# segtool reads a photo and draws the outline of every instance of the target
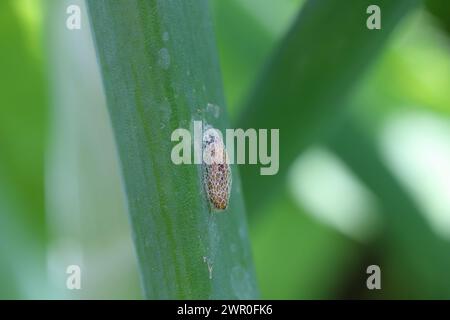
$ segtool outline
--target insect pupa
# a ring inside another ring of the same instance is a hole
[[[203,136],[203,183],[205,188],[206,194],[212,209],[215,211],[221,211],[226,209],[228,205],[231,189],[232,179],[232,175],[225,146],[221,135],[219,131],[211,127],[206,127]]]

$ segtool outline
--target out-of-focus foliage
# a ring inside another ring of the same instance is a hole
[[[46,216],[49,234],[48,241],[48,259],[49,281],[53,285],[54,297],[94,299],[128,299],[141,297],[136,257],[133,247],[121,182],[117,154],[103,91],[100,72],[96,57],[91,31],[83,1],[78,0],[48,1],[45,29],[47,42],[46,53],[50,62],[48,68],[52,99],[46,165],[46,189],[47,199]],[[65,23],[60,14],[70,5],[79,5],[82,11],[81,30],[72,31],[60,25]],[[82,290],[66,290],[66,268],[70,265],[79,265],[82,272]]]
[[[319,2],[307,1],[289,31],[284,37],[251,93],[237,125],[244,128],[279,128],[281,132],[280,169],[276,175],[257,180],[257,166],[245,165],[241,167],[244,189],[247,194],[247,203],[250,215],[265,201],[258,196],[262,191],[270,193],[286,175],[289,167],[301,150],[308,146],[325,130],[324,126],[328,124],[344,110],[346,99],[354,86],[383,47],[393,29],[410,10],[415,7],[417,1],[405,0],[395,2],[387,0],[377,2],[383,9],[383,28],[374,32],[365,26],[368,15],[364,14],[371,1],[353,0],[342,2],[332,0]]]
[[[449,36],[450,34],[450,5],[449,1],[443,0],[426,0],[425,2],[426,6],[430,13],[432,13],[437,19],[441,25],[446,31]]]
[[[220,56],[225,90],[231,115],[234,119],[247,94],[257,80],[259,69],[266,61],[274,47],[288,29],[298,12],[303,0],[283,0],[275,2],[271,0],[238,0],[220,1],[216,0],[211,2],[214,16],[215,28]]]
[[[47,118],[47,90],[44,73],[45,68],[41,52],[32,49],[42,50],[42,46],[33,47],[24,24],[24,16],[17,6],[17,1],[0,1],[0,41],[1,45],[0,56],[0,132],[0,258],[0,297],[9,298],[46,297],[45,258],[44,244],[46,237],[44,201],[44,155]],[[40,43],[39,32],[35,32],[36,42]],[[38,31],[40,26],[35,25]]]

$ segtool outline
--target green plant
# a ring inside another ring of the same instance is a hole
[[[139,261],[143,286],[147,298],[256,298],[257,292],[249,246],[243,201],[237,171],[233,167],[233,184],[229,208],[224,212],[211,212],[204,194],[200,166],[194,165],[178,166],[172,163],[170,156],[173,144],[170,139],[172,131],[180,127],[189,128],[194,120],[202,120],[220,129],[228,128],[228,122],[212,28],[206,0],[100,1],[88,1],[88,7],[106,92],[108,106],[118,147],[135,245]],[[220,114],[211,111],[207,105],[218,106]]]

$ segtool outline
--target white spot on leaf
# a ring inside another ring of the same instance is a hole
[[[207,258],[209,257],[204,256],[203,258],[203,262],[207,264],[207,266],[209,274],[209,279],[212,279],[212,275],[213,267],[212,262]]]
[[[169,68],[170,64],[170,55],[167,48],[163,48],[159,50],[158,57],[158,65],[165,70],[166,70]]]
[[[218,118],[220,114],[220,107],[217,105],[213,105],[215,104],[208,103],[206,109],[207,112],[213,115],[213,117]]]
[[[167,42],[168,41],[170,37],[169,38],[169,34],[166,30],[166,32],[164,32],[162,38],[164,42]]]

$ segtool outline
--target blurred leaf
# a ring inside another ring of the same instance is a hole
[[[319,299],[334,298],[340,294],[349,277],[352,273],[360,273],[360,270],[354,270],[362,246],[352,241],[341,234],[312,218],[294,203],[290,195],[286,191],[279,194],[270,205],[263,210],[277,214],[262,214],[258,222],[250,225],[256,270],[263,298],[272,299]]]
[[[429,16],[424,14],[424,10],[417,10],[406,18],[395,32],[391,44],[383,52],[380,60],[376,63],[367,80],[362,82],[351,96],[351,104],[352,112],[358,113],[358,120],[367,119],[364,125],[377,126],[394,113],[419,108],[445,115],[450,114],[450,96],[447,89],[450,85],[450,60],[447,42],[443,41],[442,32],[433,25]]]
[[[290,164],[302,149],[315,139],[327,122],[336,115],[354,85],[386,42],[388,36],[395,26],[408,11],[416,6],[417,1],[406,0],[396,1],[376,1],[382,12],[382,30],[368,30],[366,26],[366,9],[373,1],[363,0],[342,1],[325,0],[323,1],[307,1],[303,7],[298,18],[262,75],[247,104],[237,126],[244,128],[280,128],[280,172],[276,175],[257,178],[259,167],[248,165],[241,167],[246,201],[251,213],[266,200],[285,175]],[[262,193],[269,196],[261,198]]]
[[[213,1],[215,17],[215,28],[218,39],[218,44],[225,89],[228,100],[230,111],[233,114],[245,91],[248,86],[256,76],[257,68],[253,67],[263,62],[268,53],[268,43],[273,42],[273,40],[266,30],[263,30],[258,23],[249,13],[244,11],[235,0],[227,1]]]
[[[281,37],[290,25],[302,1],[296,0],[216,0],[212,1],[216,36],[218,40],[218,46],[226,96],[229,110],[233,119],[235,118],[246,94],[251,88],[257,78],[259,69],[268,57],[277,40]]]
[[[385,277],[383,291],[395,298],[450,298],[450,281],[448,275],[450,268],[450,243],[439,237],[433,232],[426,222],[424,217],[411,197],[398,182],[385,165],[374,143],[364,130],[357,126],[348,115],[336,128],[328,138],[327,144],[358,176],[372,191],[379,198],[384,216],[385,231],[378,245],[390,261],[382,266]],[[395,288],[396,283],[402,284],[402,288]]]
[[[49,235],[48,248],[48,260],[49,280],[54,284],[54,295],[59,299],[134,299],[142,297],[136,258],[126,212],[116,148],[101,81],[101,77],[88,19],[82,19],[87,16],[84,0],[64,0],[48,2],[46,21],[47,51],[50,61],[49,65],[52,97],[48,150],[46,157],[46,185],[47,201],[46,206]],[[66,283],[67,276],[66,269],[68,265],[79,265],[82,271],[82,290],[67,290]],[[79,5],[81,10],[81,30],[71,30],[65,27],[66,8],[70,5]]]
[[[14,11],[12,1],[3,1],[0,5],[0,41],[2,45],[0,64],[0,70],[2,70],[1,84],[0,133],[0,160],[7,180],[15,190],[23,198],[23,202],[27,208],[22,217],[33,229],[37,238],[41,241],[45,238],[44,215],[43,165],[47,114],[46,109],[46,89],[42,67],[36,57],[32,55],[25,41],[26,37]]]
[[[0,1],[0,68],[1,72],[0,83],[0,194],[0,244],[1,266],[4,272],[0,274],[0,297],[5,298],[29,298],[46,296],[45,283],[46,260],[44,246],[46,238],[44,200],[44,150],[47,110],[46,84],[41,63],[30,50],[24,28],[15,10],[16,1]],[[8,282],[12,291],[8,290]]]
[[[449,36],[450,34],[450,2],[447,0],[426,0],[425,3],[426,7],[431,14],[437,19],[439,23],[442,27],[447,33]]]
[[[228,125],[218,63],[207,1],[156,0],[148,1],[136,0],[123,2],[101,1],[88,1],[88,5],[105,87],[107,100],[120,157],[130,216],[145,294],[147,298],[255,298],[257,294],[245,220],[245,214],[237,171],[233,167],[233,187],[228,210],[221,213],[210,212],[203,190],[200,166],[175,166],[170,159],[171,149],[175,144],[170,141],[172,131],[178,127],[189,128],[192,120],[204,120],[222,131]],[[208,103],[219,106],[220,116],[216,118],[206,107]]]

